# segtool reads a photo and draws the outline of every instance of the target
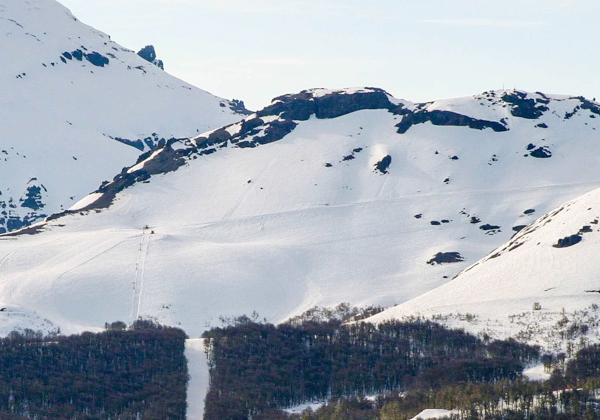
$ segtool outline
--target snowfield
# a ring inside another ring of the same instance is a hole
[[[181,81],[141,58],[136,53],[113,42],[109,36],[80,22],[64,7],[54,0],[0,0],[0,55],[4,58],[0,67],[0,118],[2,122],[0,139],[0,232],[13,230],[70,207],[137,158],[141,151],[154,147],[161,138],[187,137],[240,120],[243,116],[232,110],[233,104]]]
[[[536,120],[515,117],[497,98],[495,122],[504,120],[508,131],[420,123],[400,135],[396,126],[407,117],[382,109],[366,109],[333,118],[312,118],[294,122],[298,125],[282,139],[255,147],[241,147],[230,140],[195,151],[193,143],[183,142],[172,149],[190,153],[186,164],[171,172],[151,176],[118,193],[110,208],[73,213],[50,221],[40,234],[0,238],[1,303],[30,308],[70,333],[117,320],[132,321],[139,316],[150,317],[167,324],[180,326],[194,338],[211,326],[219,325],[219,317],[248,314],[255,310],[274,323],[314,307],[341,303],[395,305],[414,299],[442,285],[515,234],[513,227],[527,225],[559,204],[600,185],[596,169],[600,157],[590,152],[598,138],[597,121],[587,109],[566,120],[562,111],[580,106],[580,99],[549,99],[548,110]],[[168,158],[171,152],[153,153],[139,170],[122,176],[135,177]],[[536,158],[527,153],[529,143],[548,145],[552,158]],[[465,112],[468,99],[476,111],[487,101],[481,95],[457,101]],[[251,134],[257,139],[281,122],[268,119]],[[388,155],[392,161],[383,173],[375,167]],[[95,194],[88,201],[103,201]],[[343,102],[353,95],[343,92]],[[549,128],[535,127],[544,122]]]

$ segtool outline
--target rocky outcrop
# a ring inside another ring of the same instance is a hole
[[[164,70],[164,64],[162,60],[158,60],[154,46],[150,45],[147,45],[138,52],[137,54],[144,59],[149,62]]]
[[[228,101],[229,108],[234,112],[241,115],[249,115],[253,113],[245,107],[244,101],[236,99],[231,99],[233,100]],[[223,103],[221,105],[222,107],[226,107],[227,105]]]
[[[306,90],[296,94],[290,94],[281,96],[274,99],[272,104],[261,111],[258,112],[258,116],[279,115],[284,119],[299,120],[301,121],[308,120],[313,113],[317,118],[321,119],[336,118],[356,111],[370,109],[384,109],[391,110],[396,108],[397,106],[391,103],[389,94],[382,89],[372,88],[367,88],[363,91],[352,93],[347,93],[343,91],[320,95],[316,94],[314,90]]]
[[[392,161],[391,155],[387,155],[380,161],[375,164],[375,170],[380,172],[382,174],[387,174]]]
[[[67,59],[70,61],[74,59],[78,61],[83,61],[83,57],[89,62],[95,66],[99,67],[103,67],[110,63],[110,59],[99,53],[94,51],[90,53],[87,53],[81,50],[83,49],[78,49],[71,52],[64,52],[60,58],[63,63],[67,63]]]
[[[575,245],[580,242],[581,242],[582,238],[580,234],[576,234],[558,240],[557,244],[553,245],[554,248],[564,248],[569,247]]]
[[[585,98],[581,96],[573,98],[580,100],[582,104],[580,105],[581,109],[583,109],[588,110],[594,114],[599,115],[600,115],[600,105]]]
[[[403,119],[397,126],[399,134],[404,134],[414,125],[430,122],[434,125],[441,126],[453,126],[468,127],[472,129],[482,130],[486,128],[490,128],[496,132],[504,132],[509,130],[506,126],[498,122],[475,119],[470,117],[449,111],[432,110],[434,111],[421,110],[414,112],[408,112],[402,109]]]
[[[551,152],[547,147],[543,146],[535,149],[530,152],[530,155],[535,158],[548,158],[552,157],[552,153]]]
[[[440,264],[455,263],[464,261],[464,259],[459,252],[446,252],[444,253],[438,253],[430,260],[426,263],[432,265]]]
[[[527,119],[536,119],[543,115],[544,112],[550,109],[545,105],[549,103],[549,99],[544,98],[535,100],[527,97],[527,93],[523,92],[515,91],[510,93],[505,93],[502,97],[503,101],[511,105],[511,113],[513,116]]]

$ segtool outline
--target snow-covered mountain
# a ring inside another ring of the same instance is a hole
[[[564,347],[569,340],[578,343],[581,339],[600,342],[600,268],[596,262],[600,249],[600,189],[596,189],[544,215],[484,258],[461,272],[455,279],[444,285],[403,304],[383,312],[370,319],[375,322],[414,316],[436,317],[451,325],[464,327],[475,332],[485,332],[493,336],[516,336],[554,349]]]
[[[0,232],[9,231],[39,220],[45,216],[68,208],[132,161],[143,151],[155,147],[161,138],[186,137],[242,119],[243,104],[218,98],[169,75],[137,54],[111,41],[109,36],[80,22],[64,7],[53,0],[0,0],[0,55],[2,61],[0,75]]]
[[[194,338],[209,326],[219,324],[218,318],[257,311],[274,323],[313,307],[342,303],[390,305],[405,302],[442,285],[550,209],[600,185],[598,144],[600,105],[581,98],[514,91],[493,91],[471,97],[420,104],[396,99],[380,89],[368,88],[335,91],[317,89],[276,98],[270,106],[240,122],[182,141],[170,141],[163,147],[143,154],[136,163],[64,213],[14,236],[0,236],[0,302],[6,309],[0,318],[4,332],[17,323],[30,322],[38,329],[48,320],[66,332],[102,326],[108,320],[130,320],[147,315],[162,322],[181,326]]]

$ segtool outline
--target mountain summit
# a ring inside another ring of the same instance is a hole
[[[242,104],[218,98],[169,75],[134,52],[113,42],[109,36],[82,23],[65,8],[54,0],[0,0],[0,55],[2,62],[0,69],[0,121],[0,232],[10,231],[28,225],[69,207],[138,156],[141,152],[155,148],[162,139],[189,137],[207,130],[240,120],[246,112]]]

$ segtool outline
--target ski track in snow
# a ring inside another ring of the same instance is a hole
[[[234,215],[236,211],[244,202],[249,194],[255,189],[263,175],[269,171],[275,163],[279,155],[276,155],[268,166],[262,170],[256,178],[251,180],[250,184],[252,185],[252,188],[248,189],[242,196],[237,203],[222,217],[221,221],[226,221],[230,219]]]
[[[140,317],[140,310],[144,281],[145,262],[148,252],[150,242],[151,234],[149,229],[145,229],[141,237],[139,252],[137,261],[136,263],[135,276],[133,284],[133,295],[130,324],[132,324]]]
[[[17,252],[17,250],[11,252],[2,259],[2,261],[0,261],[0,273],[3,266],[10,258],[13,254]]]

